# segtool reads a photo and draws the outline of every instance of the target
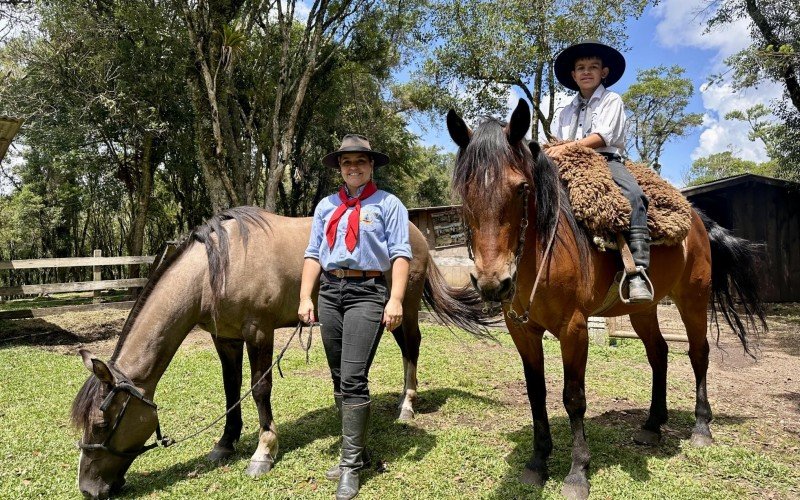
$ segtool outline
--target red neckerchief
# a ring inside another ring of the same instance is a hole
[[[359,228],[361,201],[368,198],[377,191],[376,185],[371,180],[365,185],[361,194],[355,198],[349,198],[346,189],[345,184],[341,187],[338,194],[342,203],[334,212],[326,229],[326,235],[329,248],[332,249],[335,243],[337,230],[340,220],[348,208],[355,207],[348,217],[348,224],[345,239],[346,246],[348,251],[352,252],[357,244]]]

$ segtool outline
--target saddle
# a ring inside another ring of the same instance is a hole
[[[560,177],[566,186],[575,218],[586,227],[593,237],[593,241],[601,250],[618,248],[616,235],[629,230],[631,209],[629,203],[613,180],[605,158],[592,149],[576,144],[551,157],[558,167]],[[637,181],[649,200],[648,217],[648,226],[653,245],[676,245],[682,242],[688,234],[691,223],[691,206],[687,199],[674,187],[645,165],[626,161],[625,165]],[[550,145],[542,145],[545,153]]]

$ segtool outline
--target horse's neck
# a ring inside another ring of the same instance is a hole
[[[139,387],[152,397],[158,382],[191,328],[198,323],[201,311],[204,278],[203,269],[193,269],[191,264],[193,260],[190,255],[183,258],[164,274],[152,290],[117,349],[115,365]]]

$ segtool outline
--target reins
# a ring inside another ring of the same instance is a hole
[[[102,443],[86,443],[80,442],[76,443],[79,449],[87,451],[100,450],[119,456],[129,458],[135,458],[147,451],[160,446],[164,448],[192,439],[211,428],[228,415],[231,411],[242,403],[276,366],[280,375],[283,379],[283,374],[280,367],[280,362],[295,336],[299,334],[300,344],[306,354],[306,363],[308,363],[314,327],[320,323],[311,323],[309,327],[308,341],[304,344],[302,335],[303,323],[299,322],[297,326],[272,364],[239,400],[228,408],[225,412],[209,424],[186,436],[176,439],[162,435],[157,413],[158,407],[153,401],[145,398],[131,383],[124,382],[114,386],[99,408],[103,411],[107,410],[117,392],[126,392],[128,396],[124,403],[121,411],[117,414],[110,433]],[[156,430],[156,440],[152,443],[133,451],[120,451],[110,447],[110,442],[124,415],[131,397],[139,400],[156,410],[157,425]]]

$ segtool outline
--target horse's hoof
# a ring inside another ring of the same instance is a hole
[[[698,447],[704,447],[713,445],[713,438],[709,435],[702,434],[698,433],[693,433],[691,437],[690,442],[693,446]]]
[[[562,488],[562,495],[569,500],[584,500],[588,498],[589,494],[589,483],[585,478],[576,476],[574,478],[568,475]]]
[[[540,488],[543,487],[546,481],[547,477],[546,473],[542,471],[533,470],[526,467],[525,466],[520,477],[520,481],[525,484],[532,485]]]
[[[224,461],[230,457],[235,453],[235,449],[226,447],[216,444],[210,453],[206,457],[207,460],[213,463]]]
[[[398,420],[403,421],[411,421],[415,418],[415,413],[413,409],[405,408],[401,408],[400,414],[399,415]]]
[[[660,433],[649,430],[643,428],[636,431],[633,436],[633,440],[636,444],[650,446],[655,446],[659,444],[661,437]]]
[[[257,478],[266,473],[270,471],[273,467],[274,461],[269,455],[265,455],[262,460],[251,460],[247,469],[246,474],[252,478]]]

